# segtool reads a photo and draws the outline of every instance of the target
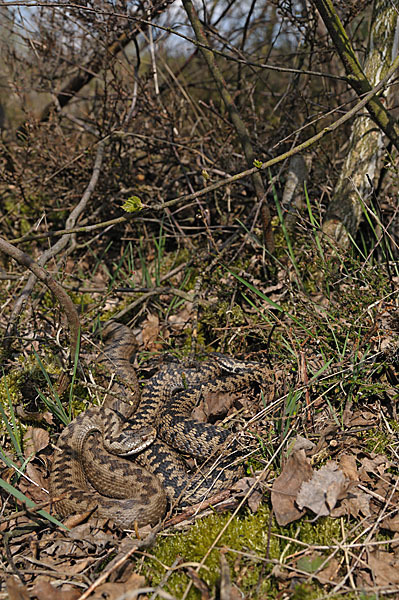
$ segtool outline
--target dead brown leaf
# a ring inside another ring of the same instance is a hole
[[[315,444],[313,442],[306,438],[302,436],[298,435],[295,439],[293,444],[290,448],[290,453],[296,452],[300,450],[311,451],[315,448]]]
[[[361,410],[363,411],[355,411],[350,417],[344,425],[351,427],[356,427],[369,426],[375,424],[378,420],[378,413],[374,412],[367,411]]]
[[[395,559],[395,556],[391,553],[380,550],[376,550],[373,552],[368,552],[368,564],[373,574],[375,582],[377,586],[382,586],[399,584],[399,560]]]
[[[45,492],[46,486],[46,482],[43,477],[41,471],[32,463],[28,463],[25,471],[30,480],[25,478],[21,479],[18,486],[20,490],[28,496],[33,500],[38,503],[47,502],[49,499],[49,495]]]
[[[256,491],[252,492],[248,498],[247,503],[252,513],[256,513],[257,512],[262,501],[263,496],[260,492],[255,490]]]
[[[44,581],[40,581],[34,585],[31,594],[36,597],[40,600],[76,600],[82,594],[82,590],[78,588],[74,587],[69,587],[69,589],[58,589],[48,582]]]
[[[185,329],[192,320],[193,316],[193,310],[192,312],[193,304],[186,301],[184,308],[180,312],[175,315],[170,315],[168,319],[168,323],[173,331],[181,331]]]
[[[30,600],[30,596],[28,591],[26,587],[15,577],[8,577],[6,581],[6,585],[8,593],[9,600]]]
[[[45,429],[29,426],[24,435],[24,454],[25,458],[29,459],[37,454],[42,450],[46,448],[49,444],[49,433]]]
[[[31,462],[27,464],[26,471],[26,475],[30,478],[37,484],[42,487],[46,489],[46,485],[48,484],[48,480],[46,481],[43,476],[41,469]],[[39,495],[34,494],[38,502],[40,496],[44,499],[39,501],[45,501],[49,499],[48,494],[43,493],[41,489]],[[35,485],[34,488],[39,489]]]
[[[359,588],[362,589],[372,588],[373,586],[373,582],[371,574],[368,570],[364,569],[359,569],[356,574],[356,583]]]
[[[105,583],[96,588],[95,593],[89,597],[93,600],[116,600],[122,595],[145,586],[145,578],[137,573],[133,573],[126,582],[122,583]]]
[[[295,505],[295,500],[301,485],[312,477],[313,471],[310,462],[307,458],[303,449],[291,454],[286,463],[280,475],[274,482],[271,495],[271,500],[276,519],[279,525],[285,525],[300,518],[306,511],[300,510]]]
[[[209,589],[207,584],[198,574],[192,567],[187,567],[186,570],[191,580],[193,585],[201,594],[201,600],[210,600],[211,597]]]
[[[192,418],[199,422],[203,423],[207,422],[207,416],[205,410],[205,406],[203,402],[202,402],[192,410],[191,414]]]
[[[150,349],[154,347],[156,341],[159,335],[160,328],[159,323],[159,317],[155,314],[149,314],[147,318],[143,325],[142,332],[142,339],[145,347]]]
[[[339,506],[333,509],[330,514],[334,518],[346,515],[351,515],[356,518],[361,514],[365,517],[371,516],[370,503],[372,496],[357,488],[354,482],[353,485],[349,485],[347,490],[349,497],[342,500]]]
[[[221,392],[217,392],[207,393],[205,399],[203,406],[205,414],[207,418],[212,417],[219,418],[225,416],[228,412],[234,403],[238,398],[242,397],[242,393],[236,392]]]
[[[41,412],[35,411],[36,412],[28,411],[22,406],[16,406],[16,413],[21,419],[30,421],[31,422],[41,423],[44,421],[50,425],[54,425],[55,423],[54,417],[52,413],[48,411]]]
[[[340,566],[340,562],[335,558],[331,558],[325,568],[315,574],[315,578],[322,584],[325,584],[333,582],[339,570]]]
[[[257,490],[254,484],[259,481],[254,477],[243,477],[235,483],[232,487],[233,491],[237,492],[239,497],[241,496],[245,496],[251,488],[253,486],[254,486],[252,491],[247,499],[248,506],[253,513],[256,513],[260,505],[263,496],[261,492]]]
[[[352,481],[358,481],[359,479],[356,462],[356,457],[351,454],[341,454],[339,464],[340,468],[346,477]]]
[[[361,466],[366,472],[370,473],[374,473],[379,475],[383,475],[387,468],[391,467],[391,461],[384,455],[377,455],[371,454],[370,457],[365,457],[361,459]]]
[[[345,496],[348,486],[345,476],[334,461],[330,461],[318,471],[314,473],[312,479],[303,483],[302,484],[296,499],[299,509],[308,508],[317,515],[317,517],[329,515],[331,511],[335,506],[337,501]]]
[[[381,523],[381,527],[388,530],[396,533],[399,532],[399,514],[394,515],[396,516],[390,517],[386,517]]]

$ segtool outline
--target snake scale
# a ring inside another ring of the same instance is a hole
[[[136,374],[129,360],[138,348],[136,340],[129,327],[111,321],[104,331],[104,350],[99,359],[100,364],[114,374],[112,387],[102,407],[90,408],[71,422],[60,435],[50,476],[51,497],[63,497],[56,504],[56,511],[60,516],[91,511],[97,516],[111,518],[119,527],[130,529],[136,525],[155,524],[165,514],[168,501],[172,503],[182,499],[185,504],[201,501],[209,492],[226,488],[240,474],[240,470],[230,464],[241,454],[232,432],[206,423],[201,423],[191,418],[191,412],[205,393],[237,391],[255,381],[261,382],[265,376],[265,368],[257,363],[243,362],[215,353],[210,361],[203,363],[169,363],[148,381],[141,395]],[[193,475],[189,474],[182,452],[197,458],[213,457],[228,445],[228,453],[211,471],[207,462]]]

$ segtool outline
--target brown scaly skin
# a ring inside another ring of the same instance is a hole
[[[147,382],[138,409],[139,395],[136,375],[129,360],[135,348],[135,338],[127,327],[113,322],[107,329],[108,336],[102,359],[117,375],[116,387],[121,396],[118,400],[108,398],[102,408],[91,409],[79,417],[66,428],[60,438],[51,478],[53,496],[65,493],[67,498],[57,510],[64,515],[75,511],[83,512],[97,506],[96,514],[110,518],[122,527],[132,528],[135,521],[140,525],[154,523],[162,517],[166,509],[165,493],[172,503],[183,497],[184,504],[198,502],[211,493],[227,487],[242,474],[239,466],[230,464],[241,455],[237,444],[230,431],[208,424],[200,423],[190,418],[190,413],[205,391],[233,392],[269,375],[268,370],[256,363],[242,362],[215,353],[211,362],[182,364],[172,363],[163,368]],[[183,459],[177,450],[198,458],[208,458],[225,453],[228,444],[228,455],[212,470],[207,462],[193,475],[189,474]],[[119,456],[137,452],[133,461]],[[154,439],[154,424],[158,431],[158,439]]]
[[[110,518],[121,528],[134,528],[136,521],[139,525],[154,524],[162,518],[166,509],[166,495],[158,479],[143,468],[125,458],[111,454],[107,447],[111,447],[112,451],[123,451],[124,436],[120,433],[121,427],[121,419],[127,419],[133,414],[139,401],[139,388],[135,372],[131,367],[129,360],[137,345],[133,333],[125,326],[112,322],[104,333],[107,337],[104,355],[100,357],[101,362],[115,373],[117,380],[111,391],[118,391],[119,397],[108,397],[103,408],[93,408],[80,415],[65,428],[58,441],[58,448],[55,454],[50,480],[51,497],[66,495],[65,499],[57,502],[56,511],[62,516],[93,510],[95,516]],[[99,489],[101,494],[91,484],[90,464],[96,462],[106,466],[101,473]],[[153,439],[153,428],[147,428],[139,434],[130,438],[137,444],[135,451]],[[100,433],[101,443],[97,438]]]

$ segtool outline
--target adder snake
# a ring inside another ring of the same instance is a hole
[[[100,363],[114,374],[112,396],[108,395],[102,407],[91,408],[80,415],[65,428],[59,438],[50,478],[51,495],[64,497],[56,505],[56,511],[62,516],[92,510],[95,515],[110,518],[121,528],[133,528],[135,521],[140,525],[157,523],[165,513],[168,499],[171,503],[183,497],[185,503],[198,502],[206,496],[210,488],[214,491],[227,487],[241,472],[230,462],[241,453],[230,431],[208,424],[199,423],[191,418],[191,412],[204,392],[235,391],[255,380],[260,381],[265,377],[265,368],[256,363],[242,362],[216,354],[210,362],[185,365],[173,363],[166,366],[148,381],[141,395],[135,371],[129,362],[138,345],[130,328],[112,321],[104,331],[104,352],[100,356]],[[195,457],[206,458],[220,451],[230,440],[229,453],[210,473],[208,467],[190,477],[185,462],[179,451]],[[134,461],[126,458],[134,454]]]

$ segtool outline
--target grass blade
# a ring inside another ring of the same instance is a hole
[[[34,501],[33,501],[26,496],[19,490],[7,482],[0,478],[0,487],[4,489],[7,493],[11,495],[17,500],[24,503],[28,508],[32,508],[36,509],[37,507]],[[47,511],[40,509],[36,511],[40,516],[48,520],[54,524],[61,527],[66,530],[69,530],[60,521],[51,515]]]

